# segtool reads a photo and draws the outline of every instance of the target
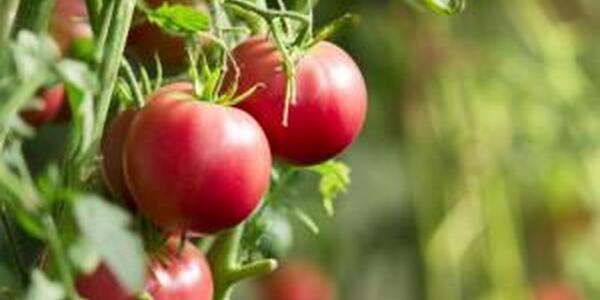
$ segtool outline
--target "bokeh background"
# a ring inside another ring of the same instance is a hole
[[[320,1],[317,11],[318,22],[323,23],[346,10],[358,14],[361,22],[334,39],[351,53],[364,72],[370,92],[368,121],[361,137],[344,158],[352,167],[352,185],[348,193],[339,199],[335,218],[327,218],[319,205],[318,194],[300,190],[298,198],[318,216],[322,232],[315,236],[301,226],[295,226],[294,255],[313,258],[337,282],[341,300],[443,299],[526,299],[563,300],[600,298],[600,237],[598,217],[600,206],[600,52],[600,2],[595,0],[471,0],[466,11],[456,16],[441,16],[407,5],[406,1]]]

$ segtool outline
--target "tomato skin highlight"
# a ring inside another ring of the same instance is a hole
[[[169,92],[155,94],[143,110],[138,113],[127,136],[124,158],[126,181],[140,210],[156,224],[170,231],[189,230],[203,234],[214,233],[238,224],[251,214],[268,188],[271,166],[271,156],[266,138],[260,127],[252,117],[237,108],[221,106],[198,101],[182,93]]]
[[[207,261],[203,253],[187,241],[179,253],[178,248],[178,239],[171,239],[159,253],[160,258],[154,257],[150,262],[144,285],[144,290],[151,295],[153,300],[171,300],[175,299],[204,300],[212,300],[214,288],[212,274]],[[91,274],[80,276],[76,282],[76,287],[79,294],[89,300],[133,300],[138,299],[136,294],[127,291],[120,284],[115,277],[104,264],[100,264],[98,268]]]
[[[355,140],[364,123],[367,107],[367,92],[365,83],[360,71],[350,56],[340,48],[328,42],[319,42],[298,61],[296,69],[297,96],[290,106],[288,124],[287,128],[282,124],[284,109],[286,77],[281,64],[282,58],[275,45],[267,38],[258,36],[248,39],[234,49],[233,56],[240,70],[238,93],[243,93],[257,84],[263,84],[252,95],[237,106],[248,112],[260,123],[268,138],[274,156],[297,165],[310,165],[317,164],[337,156]],[[234,82],[234,68],[230,67],[224,83],[225,90]]]
[[[298,260],[287,263],[277,270],[265,278],[261,285],[264,300],[336,300],[337,298],[334,286],[328,277],[321,272],[318,267],[305,261]]]
[[[46,123],[53,121],[60,115],[63,104],[65,101],[65,90],[63,84],[58,84],[52,87],[43,89],[39,94],[41,100],[41,107],[39,108],[28,109],[21,112],[21,116],[26,122],[35,127],[39,127]]]
[[[126,184],[123,167],[123,152],[127,134],[137,112],[134,108],[129,108],[118,115],[105,130],[101,142],[101,151],[103,156],[102,165],[103,176],[111,192],[119,197],[130,211],[135,211],[136,207],[135,202]]]

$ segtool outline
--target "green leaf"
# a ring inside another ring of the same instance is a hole
[[[72,116],[72,124],[77,129],[73,131],[79,136],[73,137],[78,140],[79,147],[74,147],[81,151],[79,155],[83,154],[90,146],[92,142],[94,121],[94,108],[93,95],[98,86],[97,78],[91,70],[85,64],[72,60],[63,60],[58,65],[58,70],[65,84]],[[67,157],[78,157],[70,152]]]
[[[90,273],[96,269],[100,261],[100,257],[92,244],[88,240],[84,239],[79,239],[69,248],[68,252],[69,258],[74,265],[77,266],[80,271],[87,274]]]
[[[330,23],[326,25],[321,29],[318,32],[309,44],[308,48],[309,48],[319,42],[328,39],[339,31],[346,26],[358,23],[360,19],[359,16],[352,14],[348,13],[336,19]]]
[[[136,235],[128,229],[131,222],[131,217],[121,208],[106,201],[94,195],[82,195],[75,203],[75,217],[83,236],[96,250],[102,262],[106,264],[120,282],[129,290],[133,292],[140,291],[143,287],[145,270],[144,263],[144,254],[142,240]]]
[[[32,283],[26,295],[25,300],[61,300],[65,298],[65,292],[63,288],[60,284],[50,281],[44,274],[43,272],[38,269],[33,271],[32,278]]]
[[[12,51],[15,64],[20,78],[25,81],[41,72],[50,72],[50,67],[52,63],[58,59],[58,50],[55,44],[46,36],[37,36],[31,32],[27,31],[20,31],[17,37],[16,43],[12,45]]]
[[[170,5],[164,4],[157,9],[149,12],[147,16],[149,21],[172,33],[177,33],[187,35],[192,35],[202,31],[206,31],[210,29],[210,18],[204,13],[195,9],[191,6],[179,5]]]
[[[319,174],[321,178],[319,185],[319,190],[323,199],[323,204],[326,211],[331,217],[334,213],[334,207],[333,202],[338,195],[347,191],[347,189],[350,183],[350,168],[344,163],[331,160],[319,165],[310,167],[308,169]]]

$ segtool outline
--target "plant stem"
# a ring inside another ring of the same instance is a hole
[[[140,108],[144,106],[144,97],[140,86],[138,82],[131,66],[127,60],[123,59],[121,62],[121,68],[124,74],[127,83],[130,87],[133,93],[133,99],[136,107]]]
[[[0,45],[6,45],[11,33],[13,26],[13,22],[19,6],[20,0],[4,0],[0,5]]]
[[[102,7],[103,5],[102,0],[86,0],[86,4],[88,15],[92,29],[95,34],[99,33],[100,26],[102,25],[101,14]]]
[[[242,267],[238,260],[240,245],[244,230],[244,224],[241,224],[236,227],[225,232],[219,235],[213,245],[208,255],[210,261],[215,283],[215,289],[214,300],[230,300],[231,296],[232,288],[236,283],[247,278],[266,274],[273,271],[277,266],[277,262],[271,259],[259,260],[243,266]]]
[[[46,230],[46,236],[50,252],[56,264],[58,274],[67,293],[67,297],[72,300],[76,300],[80,299],[74,287],[73,275],[65,255],[66,252],[63,246],[60,236],[53,218],[49,215],[43,216],[43,220]]]
[[[260,7],[253,3],[246,0],[225,0],[224,4],[229,5],[237,6],[244,9],[252,12],[262,17],[266,20],[272,20],[276,18],[286,18],[296,20],[304,25],[308,25],[310,23],[310,19],[305,15],[297,12],[291,11],[282,11],[273,9],[265,8]]]
[[[129,27],[131,23],[136,1],[134,0],[119,0],[115,8],[114,13],[110,21],[110,27],[108,37],[111,37],[107,41],[99,71],[100,85],[100,94],[97,102],[95,124],[92,139],[97,143],[101,137],[110,105],[112,96],[126,42]]]
[[[3,230],[8,242],[11,254],[14,260],[15,265],[19,274],[20,279],[23,286],[27,286],[28,278],[29,277],[22,258],[21,258],[17,240],[13,231],[6,209],[4,205],[0,205],[0,213],[1,223]]]
[[[96,37],[96,49],[95,58],[99,60],[103,57],[105,46],[108,36],[112,19],[114,14],[114,10],[116,5],[114,0],[108,0],[108,3],[104,3],[102,10],[101,16],[98,17],[100,24],[98,24],[98,28],[94,30]]]
[[[38,33],[46,31],[52,15],[53,14],[56,0],[28,0],[21,3],[17,15],[17,30],[26,29]]]

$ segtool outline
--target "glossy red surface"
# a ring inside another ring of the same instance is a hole
[[[246,113],[238,109],[197,101],[184,93],[156,93],[144,109],[140,111],[134,120],[126,141],[124,161],[126,180],[140,210],[158,225],[170,230],[190,230],[200,233],[213,233],[234,226],[247,218],[256,207],[268,187],[271,168],[271,158],[267,140],[259,125]]]
[[[105,130],[101,141],[102,163],[102,167],[104,178],[110,190],[121,199],[129,210],[135,211],[136,207],[132,196],[126,184],[124,175],[123,164],[123,154],[126,137],[132,122],[137,112],[135,109],[130,108],[120,113]]]
[[[298,61],[296,69],[297,96],[289,111],[289,123],[287,127],[282,124],[284,109],[284,101],[286,77],[281,66],[281,56],[272,42],[265,37],[255,37],[247,40],[234,49],[233,56],[240,70],[239,87],[238,92],[243,93],[256,84],[264,85],[238,106],[249,113],[260,123],[268,138],[274,156],[297,165],[310,165],[322,162],[338,155],[352,143],[360,131],[364,122],[367,108],[367,93],[365,83],[360,71],[350,56],[340,48],[328,42],[320,42],[311,49]],[[234,79],[234,72],[230,71],[225,81],[225,88],[229,87]]]

